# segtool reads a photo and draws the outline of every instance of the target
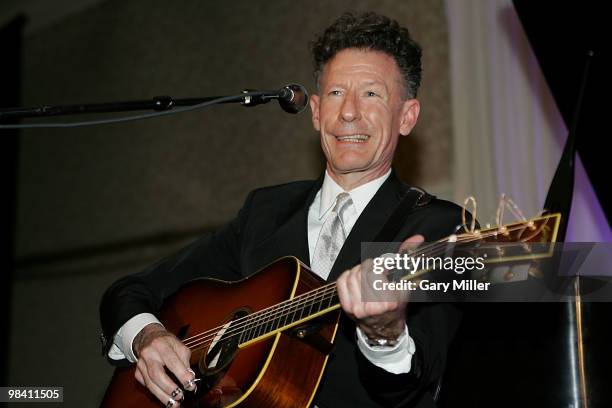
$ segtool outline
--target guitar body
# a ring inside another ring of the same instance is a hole
[[[202,380],[198,385],[198,393],[186,392],[186,399],[180,406],[193,407],[309,407],[319,383],[337,329],[339,310],[334,310],[299,325],[286,329],[282,332],[271,332],[265,337],[246,342],[234,343],[234,348],[224,348],[216,362],[206,361],[211,359],[214,344],[192,349],[191,367]],[[167,299],[158,316],[168,331],[175,334],[188,345],[191,337],[218,327],[248,314],[262,310],[323,285],[324,281],[306,268],[296,257],[285,257],[271,264],[248,278],[233,283],[210,279],[200,279],[189,282],[175,294]],[[160,402],[134,379],[135,365],[116,369],[102,403],[102,407],[160,407]],[[237,330],[229,325],[226,333],[233,333]]]

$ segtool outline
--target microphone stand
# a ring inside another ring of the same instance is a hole
[[[267,103],[273,99],[280,99],[279,90],[270,91],[242,90],[243,95],[227,96],[217,96],[193,98],[174,99],[170,96],[157,96],[149,100],[141,100],[103,103],[79,104],[54,106],[20,107],[4,109],[0,109],[0,122],[5,122],[28,117],[42,117],[91,113],[102,113],[149,110],[160,111],[166,111],[176,107],[191,106],[214,101],[218,99],[224,99],[216,103],[239,103],[245,106],[250,107]]]

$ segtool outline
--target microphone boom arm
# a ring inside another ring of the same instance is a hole
[[[245,106],[250,107],[266,103],[273,99],[278,99],[283,109],[291,113],[297,113],[304,108],[287,110],[283,103],[296,105],[292,99],[297,92],[291,89],[302,89],[307,102],[308,95],[300,85],[288,85],[278,90],[270,91],[245,90],[241,92],[249,94],[230,98],[218,96],[208,97],[175,99],[170,96],[157,96],[149,100],[142,100],[102,103],[80,104],[53,106],[23,107],[0,109],[0,122],[12,121],[16,119],[92,113],[105,113],[148,110],[161,111],[166,111],[178,106],[193,106],[223,98],[219,103],[239,103]]]

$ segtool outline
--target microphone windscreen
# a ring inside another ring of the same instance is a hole
[[[306,90],[302,85],[296,84],[288,84],[279,91],[279,103],[282,109],[289,113],[296,114],[304,110],[308,103],[308,94]]]

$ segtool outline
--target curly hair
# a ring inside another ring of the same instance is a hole
[[[314,74],[316,83],[318,88],[321,73],[326,63],[342,50],[352,48],[381,51],[393,57],[396,62],[404,80],[405,91],[404,96],[408,98],[415,98],[421,81],[421,47],[411,38],[408,30],[400,26],[398,22],[387,17],[373,12],[367,12],[358,14],[344,13],[325,30],[323,34],[310,44],[311,51],[314,59]]]

